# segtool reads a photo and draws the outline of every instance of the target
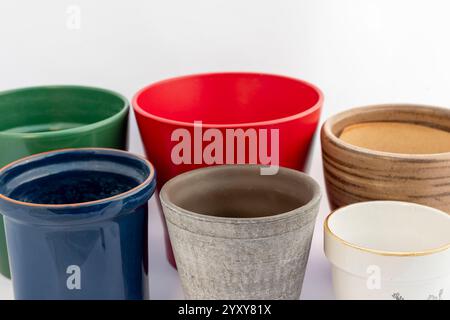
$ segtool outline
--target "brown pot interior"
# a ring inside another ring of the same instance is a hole
[[[336,139],[340,143],[345,143],[352,145],[339,138],[345,128],[355,125],[373,122],[396,122],[419,125],[450,132],[450,110],[440,108],[410,105],[382,105],[354,109],[340,114],[331,119],[325,129],[332,139]],[[417,152],[402,152],[388,151],[386,152],[415,154]],[[377,149],[367,148],[376,153]],[[420,153],[426,154],[429,152],[425,151]],[[426,141],[416,143],[427,143]],[[432,143],[438,143],[437,140]]]

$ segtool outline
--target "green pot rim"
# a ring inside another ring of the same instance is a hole
[[[31,133],[21,133],[0,131],[0,136],[7,137],[19,137],[23,138],[46,137],[77,134],[91,130],[115,122],[124,116],[129,110],[130,104],[127,98],[123,95],[117,92],[107,89],[97,87],[78,85],[44,85],[42,86],[33,86],[1,91],[0,94],[0,100],[5,95],[39,89],[80,89],[105,93],[116,97],[123,101],[123,106],[121,110],[113,115],[105,119],[99,121],[76,127],[55,131],[47,131]]]

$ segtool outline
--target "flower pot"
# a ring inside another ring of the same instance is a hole
[[[154,191],[156,184],[153,168],[147,160],[118,149],[70,149],[39,154],[14,162],[0,170],[0,209],[5,217],[5,224],[15,298],[20,299],[142,299],[146,296],[147,256],[147,229],[148,201]]]
[[[450,109],[418,105],[386,104],[351,109],[333,116],[324,123],[321,132],[322,154],[325,180],[330,206],[334,209],[353,203],[375,200],[388,200],[412,202],[430,206],[450,213],[450,152],[427,153],[399,152],[389,152],[372,149],[355,145],[341,139],[342,132],[351,126],[357,125],[396,123],[411,125],[420,125],[431,130],[439,129],[446,136],[450,130]],[[381,136],[380,140],[402,143],[406,146],[399,146],[387,144],[387,148],[403,150],[407,145],[412,150],[421,150],[420,144],[431,144],[436,143],[416,133],[411,142],[411,137],[389,132],[381,127],[378,131]],[[425,149],[430,149],[428,145]]]
[[[261,165],[227,165],[198,169],[179,175],[165,184],[160,193],[161,201],[184,292],[186,299],[298,299],[300,295],[321,195],[318,184],[310,177],[298,171],[282,167],[276,175],[260,175]]]
[[[412,203],[392,201],[373,201],[353,204],[339,209],[330,214],[325,223],[325,253],[332,265],[333,283],[337,299],[392,300],[448,300],[450,289],[450,216],[440,210]]]

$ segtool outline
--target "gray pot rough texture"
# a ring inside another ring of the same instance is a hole
[[[165,184],[160,193],[161,200],[175,257],[186,299],[298,299],[300,295],[321,195],[319,186],[312,178],[298,171],[281,167],[276,175],[260,175],[260,165],[226,165],[199,169],[179,175]]]

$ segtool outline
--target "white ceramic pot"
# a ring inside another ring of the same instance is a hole
[[[339,209],[331,213],[325,221],[324,229],[325,237],[325,253],[332,265],[333,284],[337,299],[373,299],[420,300],[424,299],[437,300],[450,299],[450,215],[433,208],[411,203],[391,201],[373,201],[353,204]]]

